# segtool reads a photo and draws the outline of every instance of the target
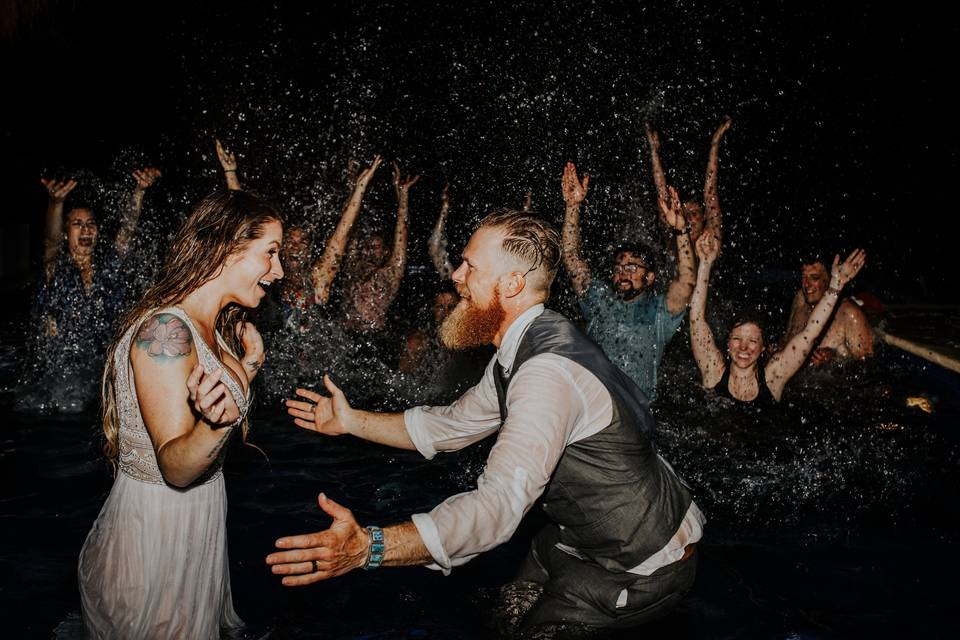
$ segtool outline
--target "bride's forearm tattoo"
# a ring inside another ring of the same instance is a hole
[[[174,314],[166,313],[159,313],[148,319],[142,326],[135,339],[136,346],[161,362],[171,361],[187,356],[191,353],[193,340],[191,332],[182,319]]]
[[[233,428],[228,428],[218,441],[216,443],[207,456],[208,459],[215,459],[219,454],[229,439],[233,431]]]
[[[246,363],[247,365],[254,373],[258,372],[262,365],[262,363],[254,360],[255,361],[249,361]]]

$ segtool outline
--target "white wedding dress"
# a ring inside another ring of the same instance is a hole
[[[154,449],[140,412],[130,358],[130,345],[138,325],[134,325],[123,337],[115,353],[115,391],[120,420],[118,472],[111,491],[82,548],[78,567],[84,626],[92,638],[141,639],[219,639],[222,630],[243,626],[232,605],[226,537],[227,502],[222,471],[223,453],[193,485],[183,489],[166,484],[157,465]],[[182,318],[192,332],[200,363],[209,371],[225,367],[207,345],[183,309],[171,308],[162,310]],[[250,400],[228,370],[221,376],[244,416]],[[223,349],[227,347],[220,336],[216,336]]]

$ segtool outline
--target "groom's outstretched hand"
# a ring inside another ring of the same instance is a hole
[[[284,576],[281,583],[286,586],[302,586],[338,576],[363,566],[369,549],[369,537],[365,529],[359,526],[350,510],[328,498],[322,493],[317,497],[320,508],[334,519],[332,525],[325,531],[281,538],[276,541],[276,547],[283,550],[271,554],[265,558],[273,573]]]
[[[334,384],[328,375],[324,375],[324,384],[331,395],[327,398],[313,391],[301,388],[296,389],[296,395],[307,400],[286,400],[287,412],[294,418],[294,422],[297,426],[327,435],[340,435],[349,432],[348,426],[353,418],[353,410],[343,392]]]

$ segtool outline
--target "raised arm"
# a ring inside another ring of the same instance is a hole
[[[669,284],[666,296],[666,305],[669,312],[675,315],[683,311],[690,300],[697,279],[693,248],[690,242],[690,227],[683,214],[678,194],[673,187],[668,187],[669,201],[662,198],[658,200],[661,217],[669,229],[676,237],[678,262],[675,277]]]
[[[704,194],[705,216],[704,225],[705,231],[713,231],[718,238],[722,238],[722,220],[717,188],[718,174],[718,158],[720,141],[732,124],[732,119],[727,118],[714,133],[712,137],[707,166],[704,185]]]
[[[712,267],[718,255],[720,243],[712,233],[706,232],[699,237],[696,246],[699,263],[696,285],[693,292],[690,305],[690,331],[692,352],[701,374],[703,387],[710,389],[714,387],[722,377],[725,366],[723,355],[716,344],[714,335],[705,317],[709,283]]]
[[[327,303],[331,292],[332,284],[338,274],[346,248],[350,232],[358,216],[366,189],[376,170],[382,162],[381,156],[375,155],[371,165],[359,173],[351,196],[346,205],[336,228],[326,243],[322,256],[314,265],[312,269],[312,277],[315,294],[315,302],[322,305]]]
[[[441,206],[437,220],[428,241],[428,251],[435,268],[442,279],[447,280],[451,279],[454,268],[449,258],[445,233],[445,226],[450,207],[448,192],[449,184],[445,184],[441,196]]]
[[[419,180],[419,176],[402,176],[398,165],[393,162],[393,182],[398,202],[397,220],[392,251],[386,265],[377,271],[377,276],[388,280],[387,289],[392,291],[398,288],[405,272],[407,256],[409,200],[409,189]]]
[[[207,373],[199,363],[191,331],[180,317],[170,313],[158,313],[145,321],[138,331],[130,355],[142,415],[153,445],[160,470],[167,482],[178,487],[186,487],[198,478],[218,458],[241,414],[231,394],[221,379],[222,368]]]
[[[800,310],[806,303],[803,295],[803,291],[798,289],[793,299],[789,316],[786,328],[778,346],[780,349],[788,343],[792,337],[796,335],[803,329],[800,320]]]
[[[145,192],[162,174],[157,168],[148,167],[143,169],[133,170],[132,175],[136,183],[132,193],[128,208],[124,211],[119,230],[115,240],[116,251],[122,257],[126,255],[131,241],[136,230],[141,213]]]
[[[42,178],[41,182],[47,191],[48,195],[48,202],[45,220],[44,264],[49,273],[49,267],[59,254],[63,243],[63,214],[64,202],[67,196],[77,185],[76,180],[59,180]]]
[[[529,212],[532,207],[532,190],[527,190],[522,206],[522,212]]]
[[[659,134],[654,130],[648,121],[645,125],[646,134],[650,150],[652,171],[658,199],[664,199],[665,200],[669,198],[668,187],[661,161],[659,153],[660,149],[660,143]]]
[[[241,190],[241,186],[237,175],[238,164],[234,153],[224,147],[218,139],[214,139],[217,155],[224,173],[227,187],[230,190]]]
[[[859,271],[865,263],[865,251],[856,248],[842,264],[839,260],[839,256],[835,256],[831,270],[830,286],[812,311],[806,324],[801,332],[794,336],[780,352],[774,355],[765,367],[765,375],[768,386],[776,399],[780,399],[784,386],[799,369],[810,353],[817,339],[826,327],[839,298],[840,291]]]
[[[583,296],[588,290],[592,277],[588,265],[581,255],[580,205],[586,196],[589,183],[589,175],[584,175],[582,182],[578,177],[575,163],[568,162],[564,169],[561,183],[563,196],[565,203],[565,211],[562,232],[562,252],[564,264],[570,277],[572,286],[577,296]]]

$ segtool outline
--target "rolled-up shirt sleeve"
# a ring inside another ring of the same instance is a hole
[[[427,514],[415,514],[412,519],[435,562],[431,567],[440,569],[445,573],[509,539],[526,513],[544,490],[571,436],[575,424],[585,410],[583,394],[575,385],[570,372],[549,356],[537,356],[527,361],[514,375],[507,395],[508,417],[488,457],[484,471],[478,479],[476,489],[450,497]],[[492,400],[496,403],[495,387]]]
[[[428,459],[432,459],[437,452],[455,451],[474,443],[495,432],[500,423],[499,403],[493,378],[494,359],[488,365],[480,382],[468,390],[453,404],[441,407],[422,406],[411,408],[404,413],[404,423],[409,436],[419,452]]]

